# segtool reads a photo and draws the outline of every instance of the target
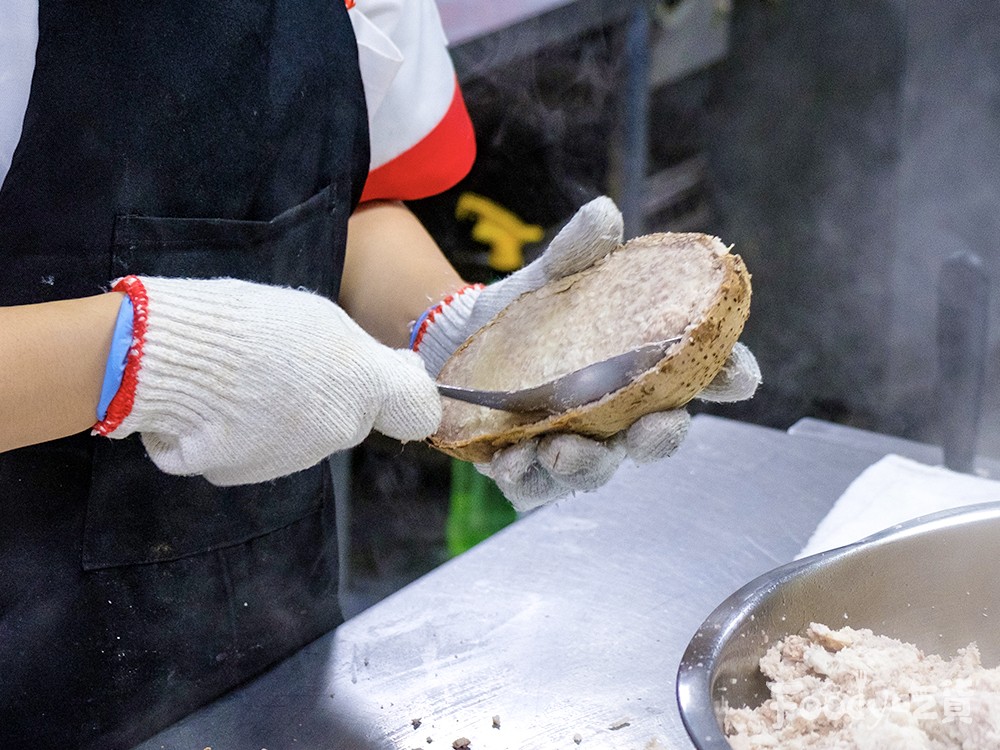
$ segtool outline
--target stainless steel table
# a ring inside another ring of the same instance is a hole
[[[562,501],[532,514],[345,623],[266,674],[141,745],[141,750],[286,750],[363,750],[367,748],[448,748],[460,737],[470,738],[472,750],[551,748],[690,749],[673,697],[677,664],[693,632],[722,599],[752,578],[794,557],[834,501],[863,469],[890,451],[933,462],[940,453],[931,447],[809,420],[787,432],[701,415],[675,457],[647,467],[625,466],[604,489]]]

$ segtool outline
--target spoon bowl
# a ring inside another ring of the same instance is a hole
[[[525,389],[510,391],[479,390],[438,383],[437,387],[441,395],[470,403],[511,412],[541,412],[556,414],[597,400],[624,387],[640,375],[655,366],[666,354],[671,347],[681,341],[682,335],[648,344],[568,373],[546,383]]]

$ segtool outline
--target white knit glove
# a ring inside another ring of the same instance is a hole
[[[94,432],[118,439],[138,431],[153,462],[165,473],[202,476],[218,486],[264,482],[314,465],[332,453],[356,445],[373,429],[400,440],[420,440],[437,430],[441,417],[440,398],[419,357],[407,350],[392,350],[374,340],[331,300],[308,292],[229,279],[206,280],[126,277],[115,288],[128,293],[134,305],[134,336],[121,388]]]
[[[495,481],[517,510],[525,511],[577,490],[594,490],[611,478],[626,455],[639,464],[670,456],[682,442],[691,421],[686,409],[678,409],[645,415],[627,429],[602,442],[573,434],[553,434],[528,440],[497,452],[488,464],[477,464],[477,468]],[[487,286],[470,286],[428,311],[415,325],[412,347],[423,357],[429,372],[435,377],[456,348],[521,294],[536,289],[549,281],[585,269],[623,243],[622,216],[612,200],[602,196],[582,206],[537,260],[502,280]],[[760,369],[750,350],[738,343],[717,378],[697,396],[702,400],[725,402],[750,398],[760,381]]]

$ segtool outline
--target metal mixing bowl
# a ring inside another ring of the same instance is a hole
[[[720,723],[722,699],[734,706],[757,706],[769,695],[757,663],[769,646],[786,635],[802,632],[812,621],[838,627],[866,628],[917,645],[922,651],[949,656],[975,640],[980,649],[984,666],[1000,664],[1000,503],[987,503],[925,516],[854,544],[790,563],[752,581],[723,602],[700,627],[685,652],[678,671],[677,696],[684,725],[698,750],[730,750]]]

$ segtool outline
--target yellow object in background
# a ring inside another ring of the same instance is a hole
[[[472,238],[490,247],[487,263],[492,269],[505,273],[519,269],[524,263],[523,248],[525,244],[540,241],[544,235],[542,227],[524,222],[514,213],[486,197],[470,192],[462,193],[457,202],[455,214],[458,220],[473,220]]]

